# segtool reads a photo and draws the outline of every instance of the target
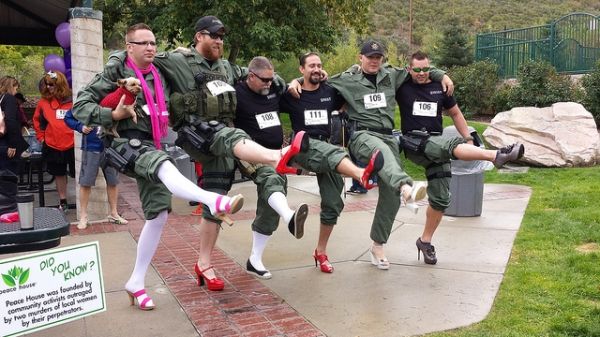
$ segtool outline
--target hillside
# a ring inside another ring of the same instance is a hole
[[[466,25],[472,34],[509,29],[524,28],[532,26],[545,24],[572,12],[584,12],[600,16],[600,2],[596,0],[483,0],[476,1],[462,0],[433,1],[412,0],[413,14],[413,50],[421,47],[428,49],[426,45],[435,43],[440,34],[441,30],[445,24],[457,24]],[[374,35],[384,40],[394,42],[398,48],[400,53],[406,53],[410,50],[408,46],[409,26],[409,0],[375,0],[371,9]]]

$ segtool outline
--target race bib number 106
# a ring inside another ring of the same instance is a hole
[[[415,101],[413,104],[413,115],[417,116],[430,117],[436,117],[437,115],[437,102],[423,102]]]

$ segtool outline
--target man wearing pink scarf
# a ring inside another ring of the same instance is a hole
[[[97,75],[87,87],[80,91],[73,108],[74,116],[86,125],[101,125],[105,130],[116,129],[118,137],[109,137],[110,146],[107,151],[108,164],[116,167],[122,172],[136,179],[144,213],[146,220],[139,239],[135,267],[125,287],[133,306],[136,302],[140,310],[152,310],[155,304],[145,290],[144,280],[147,269],[157,248],[163,228],[167,221],[168,213],[171,209],[171,195],[188,200],[200,202],[208,206],[211,213],[217,217],[224,219],[229,214],[237,212],[243,206],[243,197],[238,195],[231,198],[216,193],[205,191],[183,176],[174,165],[174,161],[162,149],[161,140],[167,135],[168,117],[167,103],[165,99],[168,95],[162,76],[152,63],[157,50],[155,36],[146,24],[137,24],[128,28],[126,36],[126,54],[110,59],[103,72]],[[133,76],[141,81],[142,89],[133,105],[124,105],[124,95],[115,109],[102,107],[98,104],[103,98],[116,89],[117,79],[121,79]]]

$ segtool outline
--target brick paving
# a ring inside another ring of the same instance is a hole
[[[226,282],[225,289],[219,292],[208,291],[206,287],[197,287],[193,267],[198,258],[199,232],[194,225],[199,223],[201,217],[188,215],[178,215],[171,213],[163,232],[157,252],[151,262],[177,300],[200,335],[206,337],[244,336],[249,337],[277,336],[300,337],[326,336],[290,306],[280,297],[271,291],[255,278],[247,274],[244,267],[239,265],[219,248],[215,248],[212,259],[218,276]],[[129,231],[137,242],[144,222],[136,183],[133,179],[122,176],[119,188],[119,203],[118,208],[123,217],[129,220],[129,225],[118,225],[107,223],[94,224],[83,230],[78,230],[74,224],[71,228],[71,235],[82,235],[125,231]],[[372,209],[374,202],[357,202],[346,206],[353,210]],[[236,220],[251,219],[255,216],[253,211],[241,211],[231,217]],[[318,212],[319,208],[313,205],[310,209]]]

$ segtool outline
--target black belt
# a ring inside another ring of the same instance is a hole
[[[330,137],[322,135],[309,135],[310,138],[322,141],[328,142],[330,139]]]
[[[139,130],[133,129],[129,129],[125,130],[118,131],[120,138],[134,139],[145,140],[153,140],[153,138],[151,134]]]
[[[377,128],[373,128],[357,126],[356,129],[356,131],[369,131],[378,133],[386,135],[392,135],[392,129],[382,128],[383,129]]]
[[[412,130],[405,133],[407,134],[411,134],[411,132],[420,133],[426,133],[431,136],[437,136],[442,135],[442,132],[434,131],[415,130]]]

